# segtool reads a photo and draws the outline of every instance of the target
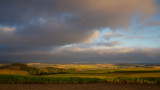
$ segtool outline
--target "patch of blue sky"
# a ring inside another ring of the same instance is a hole
[[[124,37],[122,38],[117,38],[119,39],[114,38],[114,39],[124,43],[123,45],[128,47],[132,46],[131,47],[135,46],[144,47],[160,47],[160,40],[159,42],[160,39],[158,35],[160,33],[153,32],[151,33],[141,33],[140,35],[140,33],[136,35],[135,35],[132,33],[124,34]]]
[[[157,32],[143,31],[145,32],[141,33],[135,34],[131,32],[127,34],[124,34],[123,38],[117,38],[119,39],[114,38],[114,39],[124,43],[123,46],[124,44],[124,48],[125,46],[130,47],[136,46],[143,47],[153,47],[157,48],[158,47],[159,49],[160,45],[160,38],[159,37],[160,33],[157,29]]]
[[[131,40],[122,40],[123,44],[124,43],[123,47],[136,47],[141,48],[142,47],[146,47],[159,48],[160,46],[160,44],[156,41],[152,39],[146,39],[148,40],[144,39],[145,40],[139,39],[133,39]]]
[[[111,30],[110,28],[105,28],[101,30],[100,29],[99,34],[104,34],[112,31]]]
[[[94,44],[95,43],[104,42],[106,42],[106,39],[102,38],[104,37],[99,37],[95,39],[93,39]]]
[[[115,33],[122,34],[122,37],[114,37],[114,36],[110,38],[110,41],[118,41],[123,43],[122,45],[118,45],[118,47],[140,47],[138,48],[143,47],[148,47],[159,48],[160,46],[160,27],[149,27],[147,28],[143,29],[145,30],[120,30],[112,33]],[[104,38],[101,36],[104,34],[112,32],[113,31],[108,28],[107,28],[102,30],[98,33],[100,33],[100,37],[96,39],[94,39],[94,43],[101,42],[110,42],[108,41]]]
[[[106,42],[106,39],[103,38],[102,35],[108,33],[112,31],[108,28],[106,28],[99,31],[99,37],[94,39],[93,40],[94,43],[105,42]]]
[[[160,10],[157,15],[152,19],[155,21],[160,21]]]
[[[160,40],[159,35],[160,37],[160,27],[148,27],[146,28],[140,32],[139,30],[139,33],[136,34],[138,35],[141,36],[139,35],[146,37],[147,39],[150,38],[150,39],[154,41],[155,40]],[[147,37],[148,37],[148,38],[147,38]]]

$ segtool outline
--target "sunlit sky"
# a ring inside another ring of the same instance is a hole
[[[25,62],[55,63],[77,63],[75,62],[84,63],[160,63],[160,0],[0,0],[0,63]]]

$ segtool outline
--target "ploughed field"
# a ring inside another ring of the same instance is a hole
[[[57,84],[68,85],[72,85],[76,87],[76,86],[81,85],[85,87],[86,83],[92,86],[93,83],[97,83],[94,85],[104,85],[108,85],[108,83],[117,83],[116,85],[123,84],[128,87],[128,85],[132,84],[138,87],[140,86],[138,84],[144,85],[142,84],[150,84],[152,88],[152,85],[157,85],[155,86],[159,87],[160,81],[160,66],[158,65],[152,65],[132,64],[53,64],[33,63],[24,64],[18,63],[13,63],[15,64],[1,65],[0,68],[0,83],[5,89],[5,85],[20,85],[20,87],[24,85],[25,84],[29,84],[27,85],[33,84],[36,86],[37,84],[43,86],[43,84],[48,85],[50,86],[48,87],[53,87]]]
[[[0,90],[160,90],[160,85],[152,85],[136,84],[123,84],[107,83],[93,83],[91,84],[0,84]]]

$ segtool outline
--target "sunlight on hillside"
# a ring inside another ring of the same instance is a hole
[[[17,70],[5,69],[0,69],[0,74],[7,74],[20,75],[29,75],[27,71]]]

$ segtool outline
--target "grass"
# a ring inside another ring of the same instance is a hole
[[[146,77],[135,78],[123,77],[120,77],[112,79],[111,83],[112,82],[125,83],[131,83],[136,84],[134,83],[139,84],[160,84],[160,78]]]
[[[0,83],[11,84],[34,84],[32,83],[37,84],[67,84],[65,83],[69,84],[67,83],[71,84],[75,84],[88,83],[94,83],[105,82],[105,79],[95,78],[87,78],[71,77],[41,77],[31,76],[27,76],[11,75],[0,75]]]
[[[44,77],[28,76],[12,75],[5,75],[1,74],[0,77],[0,83],[3,84],[1,83],[10,84],[67,84],[65,83],[70,84],[76,84],[93,83],[104,83],[108,82],[123,83],[130,83],[147,84],[160,84],[160,78],[147,77],[139,78],[120,77],[114,78],[88,78],[72,77]]]
[[[11,84],[9,83],[18,84],[30,84],[34,83],[43,84],[54,84],[52,83],[58,84],[62,84],[69,83],[73,84],[88,83],[103,83],[108,82],[127,83],[131,83],[150,84],[160,84],[160,68],[156,68],[160,66],[149,66],[137,67],[132,65],[132,67],[128,66],[116,66],[116,67],[112,64],[41,64],[37,63],[39,64],[30,64],[33,65],[29,67],[21,64],[12,64],[7,66],[9,67],[2,67],[0,70],[0,83],[4,83]],[[67,69],[74,68],[75,69],[74,73],[72,70],[67,71],[67,73],[51,73],[54,71],[58,69],[59,70],[64,69],[65,67],[66,71]],[[45,73],[49,73],[51,74],[30,74],[31,71],[35,73],[39,73],[43,71]],[[37,70],[36,72],[33,70]],[[121,68],[116,68],[119,67]]]
[[[27,71],[19,70],[6,69],[0,69],[0,74],[6,74],[19,75],[29,75]]]
[[[58,74],[50,75],[46,75],[46,77],[81,77],[96,78],[110,78],[125,77],[133,78],[136,77],[134,78],[138,77],[136,78],[145,77],[153,77],[157,78],[160,77],[160,73],[112,73],[98,74],[99,73],[95,74],[97,73],[92,74],[94,73],[88,74],[78,74],[75,73],[71,74]]]

